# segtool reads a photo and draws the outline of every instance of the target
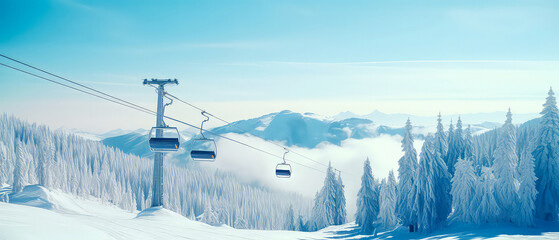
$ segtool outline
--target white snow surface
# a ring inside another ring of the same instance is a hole
[[[11,195],[10,203],[0,203],[0,239],[133,239],[137,240],[148,239],[308,239],[450,239],[559,239],[559,222],[537,222],[539,228],[519,228],[508,224],[479,226],[452,224],[444,229],[438,230],[431,234],[413,233],[408,233],[404,227],[388,231],[380,231],[376,237],[361,235],[353,222],[339,226],[332,226],[316,232],[247,230],[234,229],[225,225],[216,227],[190,220],[180,215],[163,208],[150,208],[140,212],[128,212],[94,198],[84,199],[75,197],[57,190],[51,190],[35,185],[25,187],[23,192]]]

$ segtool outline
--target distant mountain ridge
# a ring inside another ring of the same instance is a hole
[[[313,148],[324,142],[339,145],[346,139],[359,139],[375,137],[381,134],[398,135],[403,134],[403,128],[396,128],[385,126],[377,126],[373,121],[366,119],[351,118],[337,121],[314,114],[310,113],[297,113],[286,110],[280,112],[272,113],[255,118],[239,121],[212,129],[211,131],[221,135],[229,133],[244,134],[249,134],[267,140],[281,142],[288,146],[296,146],[308,148]],[[119,149],[126,153],[132,153],[144,157],[153,156],[147,144],[147,129],[145,134],[133,132],[129,132],[122,135],[109,137],[102,140],[102,144]],[[181,146],[188,146],[190,138],[195,135],[192,133],[181,133],[182,141]],[[208,133],[206,137],[215,137]]]
[[[373,120],[377,125],[398,126],[403,125],[408,118],[409,118],[413,125],[423,126],[434,125],[437,117],[435,116],[419,116],[408,114],[394,113],[396,114],[388,114],[375,110],[373,112],[363,115],[359,115],[348,111],[339,113],[331,118],[335,120],[341,120],[349,118],[359,118]],[[506,112],[504,111],[497,111],[499,112],[479,113],[457,114],[452,114],[448,115],[442,114],[443,121],[447,123],[451,120],[456,121],[460,117],[463,122],[470,124],[482,124],[486,122],[499,123],[504,123]],[[513,114],[513,123],[518,124],[523,123],[532,119],[539,117],[539,114],[535,113],[519,114]]]
[[[384,134],[393,136],[398,135],[402,136],[404,132],[403,126],[409,115],[391,115],[378,112],[375,114],[404,119],[401,123],[395,120],[391,122],[393,126],[384,125],[369,119],[359,118],[349,118],[338,120],[310,113],[299,113],[286,110],[280,112],[272,113],[255,118],[237,121],[229,124],[211,129],[211,131],[221,135],[229,133],[248,134],[267,140],[280,142],[288,146],[295,146],[307,148],[314,148],[323,143],[339,145],[346,139],[358,139],[373,138]],[[102,143],[108,146],[120,149],[124,152],[144,157],[148,157],[153,155],[148,146],[147,129],[144,133],[132,132],[103,139]],[[433,132],[436,118],[424,117],[429,120],[428,128],[412,121],[416,138],[423,139],[426,134]],[[472,132],[482,132],[502,125],[498,123],[486,122],[472,125]],[[197,136],[193,132],[181,132],[181,147],[187,147],[192,136]],[[208,133],[206,137],[216,137]],[[380,120],[387,122],[389,117]],[[177,157],[186,158],[181,155]],[[445,128],[449,125],[445,124]]]
[[[256,118],[246,120],[242,120],[225,126],[215,128],[212,130],[220,134],[231,133],[245,134],[247,133],[267,140],[284,142],[288,146],[297,146],[309,148],[313,148],[323,142],[328,142],[338,145],[344,140],[349,138],[360,139],[376,135],[375,127],[372,120],[354,118],[337,121],[332,121],[326,118],[310,113],[297,113],[286,110],[278,113],[273,113]]]

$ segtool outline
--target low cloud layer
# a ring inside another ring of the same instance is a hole
[[[218,158],[214,163],[202,163],[203,166],[234,172],[248,182],[257,182],[275,189],[298,192],[311,199],[322,186],[325,176],[326,166],[330,161],[334,168],[341,170],[346,192],[348,219],[353,219],[356,208],[356,196],[360,187],[364,161],[368,156],[371,161],[374,176],[379,179],[387,177],[390,170],[394,170],[397,176],[398,160],[403,154],[401,147],[402,136],[394,136],[382,135],[376,138],[360,139],[349,139],[342,142],[341,146],[325,143],[321,144],[313,149],[291,147],[293,151],[317,161],[318,163],[309,160],[294,153],[288,153],[287,158],[293,170],[292,177],[287,179],[280,179],[275,176],[275,166],[283,160],[224,139],[217,141],[219,153]],[[241,141],[279,156],[283,156],[283,149],[254,136],[234,134],[228,134],[225,136]],[[416,149],[420,149],[423,141],[415,141]]]

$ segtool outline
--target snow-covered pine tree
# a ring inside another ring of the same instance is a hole
[[[324,204],[324,199],[326,198],[322,195],[325,193],[321,190],[315,194],[314,203],[308,225],[308,230],[315,231],[323,228],[329,225]]]
[[[235,220],[234,225],[236,229],[248,229],[249,227],[248,223],[244,220],[245,219],[241,217],[237,217]]]
[[[447,138],[447,151],[445,156],[442,156],[443,159],[447,165],[448,167],[448,161],[450,154],[452,145],[454,145],[454,141],[453,138],[455,137],[454,132],[454,127],[452,119],[451,120],[449,126]]]
[[[474,169],[470,160],[459,159],[455,166],[456,166],[454,178],[453,176],[452,181],[452,186],[451,193],[453,201],[452,203],[454,211],[453,213],[453,217],[462,222],[473,222],[475,217],[471,211],[472,207],[471,203],[475,196],[476,182],[476,177]]]
[[[8,166],[6,154],[7,152],[3,143],[1,141],[0,143],[0,168],[8,169]],[[0,170],[0,185],[7,182],[7,178],[2,170],[1,172]]]
[[[188,219],[196,221],[194,220],[196,220],[196,216],[194,212],[194,210],[195,209],[191,208],[190,207],[189,212],[187,216]]]
[[[428,136],[425,140],[421,153],[416,185],[418,190],[415,204],[418,214],[419,229],[430,232],[438,227],[447,217],[451,210],[450,181],[450,175],[444,162],[433,149],[433,137]]]
[[[511,221],[515,218],[514,214],[516,213],[518,198],[516,184],[515,173],[518,160],[518,157],[516,153],[516,131],[514,126],[512,123],[512,115],[509,108],[507,115],[507,119],[501,130],[498,146],[495,152],[495,158],[493,164],[493,168],[496,180],[495,187],[496,200],[501,209],[501,219],[505,221]]]
[[[448,142],[447,137],[445,133],[444,128],[442,123],[441,114],[439,113],[437,121],[437,130],[435,134],[434,145],[434,151],[439,154],[441,158],[445,158],[447,154],[448,148]]]
[[[337,177],[336,186],[336,205],[335,209],[337,210],[334,225],[340,225],[345,223],[346,221],[346,202],[344,188],[343,182],[341,176],[341,172],[339,172]]]
[[[297,231],[303,231],[303,232],[308,230],[307,227],[307,225],[302,215],[299,215],[297,219],[297,228],[296,226]]]
[[[496,221],[500,212],[500,208],[497,203],[494,193],[495,189],[495,179],[492,168],[487,167],[483,167],[481,176],[480,181],[477,181],[476,194],[475,198],[472,202],[473,209],[476,214],[475,223],[482,224]]]
[[[518,225],[523,226],[534,226],[535,206],[535,202],[537,194],[535,183],[537,178],[536,178],[534,170],[535,167],[534,160],[531,154],[526,148],[522,153],[520,160],[519,168],[520,182],[518,193],[519,197],[519,207],[516,221]]]
[[[13,178],[12,191],[15,192],[20,192],[23,188],[25,184],[24,181],[25,156],[25,150],[22,142],[18,140],[17,140],[15,145],[16,149],[16,156],[13,173]]]
[[[324,185],[320,191],[316,194],[315,201],[314,199],[315,204],[313,208],[311,218],[312,220],[313,230],[323,229],[324,227],[336,224],[336,219],[342,219],[337,215],[341,212],[336,208],[340,206],[337,203],[338,183],[334,170],[331,165],[331,162],[329,164],[324,182]]]
[[[393,171],[391,170],[387,179],[383,179],[381,185],[380,196],[379,200],[380,204],[378,219],[383,228],[390,228],[396,226],[398,222],[398,220],[395,214],[396,194],[396,182]]]
[[[559,215],[559,112],[553,90],[550,88],[545,104],[543,104],[542,116],[540,119],[540,125],[537,136],[536,147],[532,154],[535,160],[536,188],[538,192],[536,200],[536,216],[548,220],[557,220]]]
[[[338,211],[337,208],[337,202],[336,198],[337,188],[337,182],[334,170],[331,166],[331,163],[329,163],[323,189],[324,194],[322,195],[324,199],[323,203],[325,207],[325,212],[328,226],[336,224],[335,219],[336,221]]]
[[[445,163],[447,164],[449,173],[453,176],[455,170],[455,166],[454,166],[459,158],[463,158],[464,152],[464,144],[461,118],[459,117],[456,125],[456,129],[454,131],[452,123],[449,128],[449,136],[448,153],[446,157]]]
[[[476,157],[474,153],[474,148],[473,139],[471,131],[471,127],[469,124],[465,131],[464,136],[464,145],[463,150],[464,148],[463,156],[462,158],[473,162]]]
[[[295,221],[295,219],[293,207],[294,206],[290,205],[288,212],[286,216],[285,226],[285,230],[293,231],[296,230]]]
[[[204,211],[200,219],[200,221],[213,226],[216,226],[220,224],[217,213],[212,209],[212,206],[210,201],[208,200],[206,200],[206,206]]]
[[[416,183],[417,191],[416,200],[414,206],[418,215],[418,228],[426,231],[430,231],[436,227],[436,222],[437,216],[436,211],[435,190],[435,185],[432,172],[434,168],[432,165],[433,161],[429,158],[433,158],[433,155],[438,155],[432,153],[429,145],[432,144],[432,139],[429,135],[425,140],[421,151],[418,171],[417,172],[417,179]]]
[[[372,233],[375,229],[375,222],[377,219],[379,211],[379,203],[378,194],[374,191],[376,191],[375,181],[372,174],[372,170],[370,164],[369,158],[367,158],[364,164],[364,170],[363,175],[361,179],[361,187],[357,195],[357,201],[356,222],[364,233]]]
[[[418,168],[417,157],[416,151],[413,145],[412,126],[409,118],[406,123],[404,137],[402,141],[402,148],[405,155],[398,160],[399,166],[398,170],[399,176],[397,191],[396,207],[395,211],[401,223],[405,226],[415,225],[417,222],[417,212],[414,211],[414,202],[416,191],[415,182],[416,172]],[[440,142],[440,143],[444,148],[444,142]],[[439,116],[439,125],[440,121],[440,113]]]
[[[447,138],[448,146],[446,153],[446,156],[442,156],[443,159],[445,163],[448,168],[448,171],[450,171],[450,163],[452,160],[453,155],[456,155],[455,152],[456,151],[455,146],[456,144],[454,139],[457,137],[454,134],[454,124],[452,124],[452,119],[450,120],[450,124],[448,127],[448,134]]]
[[[37,166],[37,174],[38,180],[40,185],[45,186],[50,186],[51,179],[51,167],[54,157],[54,153],[53,144],[51,143],[49,138],[42,140],[40,147],[40,155],[38,159]]]

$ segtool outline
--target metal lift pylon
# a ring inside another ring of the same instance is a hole
[[[164,153],[160,152],[156,152],[154,156],[154,170],[153,175],[152,196],[152,200],[151,207],[163,206],[163,159]],[[157,88],[158,97],[156,125],[158,127],[166,127],[164,121],[164,110],[165,106],[163,100],[165,93],[164,86],[168,84],[177,84],[178,86],[178,81],[175,79],[144,79],[143,84],[146,85],[151,85]],[[156,135],[157,137],[161,137],[162,133],[163,135],[162,130],[157,130]]]

